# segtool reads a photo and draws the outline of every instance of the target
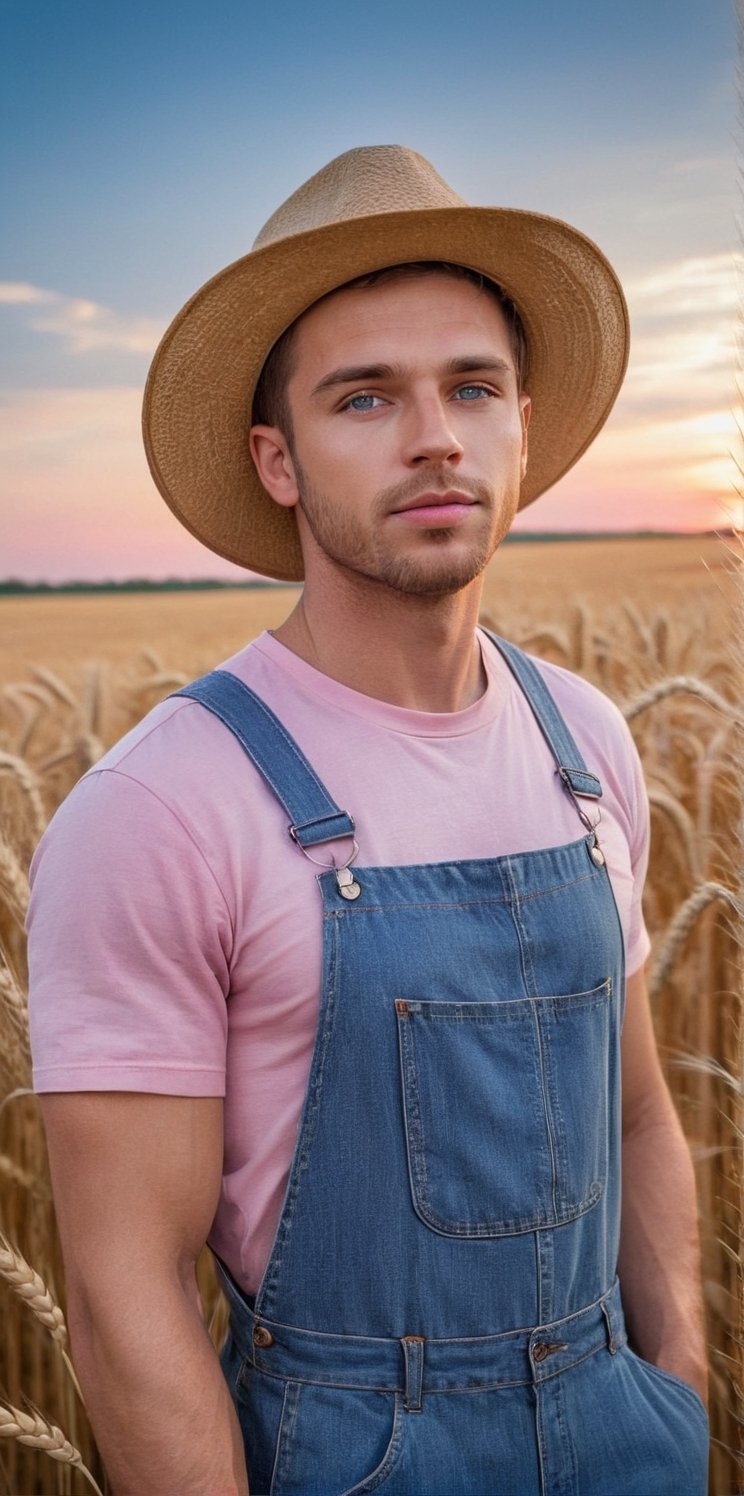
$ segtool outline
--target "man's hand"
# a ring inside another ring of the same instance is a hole
[[[689,1150],[660,1067],[644,973],[640,970],[628,980],[622,1048],[623,1074],[623,1196],[619,1273],[631,1345],[643,1358],[689,1383],[707,1404],[708,1375],[694,1173]]]
[[[219,1196],[223,1150],[223,1100],[111,1092],[45,1094],[41,1098],[67,1282],[69,1323],[74,1360],[97,1441],[116,1496],[249,1496],[242,1436],[227,1386],[201,1316],[194,1264],[210,1229]]]

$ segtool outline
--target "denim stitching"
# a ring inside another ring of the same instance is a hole
[[[450,1000],[408,999],[408,1008],[427,1022],[436,1023],[439,1019],[454,1022],[462,1020],[472,1024],[491,1024],[525,1020],[529,1015],[529,1005],[534,1002],[545,1008],[550,1007],[557,1019],[578,1008],[606,1008],[613,986],[610,978],[595,988],[583,993],[538,993],[524,997],[487,1000]]]
[[[534,997],[530,997],[529,1002],[537,1043],[540,1071],[544,1115],[550,1155],[551,1181],[551,1193],[554,1218],[558,1213],[558,1176],[556,1160],[556,1144],[553,1130],[550,1106],[550,1098],[547,1083],[542,1029]]]
[[[530,997],[535,995],[536,984],[528,935],[523,923],[521,915],[521,902],[514,878],[511,863],[507,858],[505,869],[506,876],[512,893],[510,904],[512,918],[518,941],[523,981],[526,995]]]
[[[657,1377],[666,1385],[671,1385],[686,1394],[692,1399],[698,1411],[703,1413],[707,1421],[708,1414],[702,1399],[693,1387],[671,1373],[653,1363],[647,1361],[629,1346],[626,1335],[623,1342],[617,1343],[627,1345],[634,1362],[642,1367],[652,1375]]]
[[[409,1165],[409,1177],[414,1203],[421,1197],[428,1205],[428,1180],[421,1105],[415,1061],[414,1042],[409,1020],[398,1016],[398,1030],[402,1067],[404,1112],[406,1121],[405,1131]],[[409,1095],[411,1104],[409,1109]]]
[[[536,1022],[540,1033],[541,1051],[544,1063],[544,1079],[546,1102],[546,1114],[549,1119],[550,1134],[554,1147],[554,1201],[557,1210],[560,1199],[562,1209],[568,1208],[569,1153],[563,1116],[560,1104],[560,1090],[556,1076],[554,1056],[547,1031],[543,1025],[543,1014],[546,1021],[551,1017],[559,1019],[561,1014],[554,1003],[547,1014],[541,1004],[535,1003]],[[589,1011],[602,1011],[604,1004],[604,996],[597,1001],[587,1005]]]
[[[325,802],[334,814],[343,814],[332,798],[315,771],[281,721],[258,695],[251,690],[239,677],[230,672],[217,670],[212,673],[218,677],[225,676],[229,677],[231,684],[234,680],[240,689],[251,699],[251,703],[265,719],[270,729],[274,729],[284,741],[301,772],[311,779]],[[230,722],[225,724],[231,726]]]
[[[278,1371],[271,1371],[261,1366],[254,1369],[272,1381],[305,1387],[315,1386],[343,1391],[355,1391],[402,1395],[403,1389],[399,1384],[386,1384],[342,1380],[320,1376],[311,1377],[295,1374],[288,1380],[285,1373]],[[430,1387],[425,1384],[423,1390],[427,1399],[433,1396],[445,1396],[483,1391],[534,1385],[533,1377],[520,1378],[472,1383],[461,1386]],[[600,1345],[595,1349],[600,1350],[604,1347]],[[552,1377],[561,1373],[551,1373]],[[572,1369],[567,1366],[564,1370]]]
[[[371,1474],[344,1492],[342,1496],[362,1496],[377,1489],[387,1477],[399,1459],[402,1447],[405,1424],[402,1412],[400,1397],[396,1390],[394,1401],[393,1426],[389,1444],[381,1462]]]
[[[524,1234],[529,1232],[561,1226],[577,1219],[595,1206],[603,1193],[602,1187],[595,1182],[584,1200],[574,1207],[565,1207],[557,1211],[554,1216],[546,1214],[524,1219],[518,1217],[513,1220],[492,1222],[451,1221],[436,1215],[433,1210],[425,1213],[422,1206],[416,1213],[442,1235],[479,1239]]]
[[[236,676],[227,671],[213,671],[212,677],[227,677],[231,690],[234,683],[250,700],[251,706],[274,732],[281,738],[301,776],[307,778],[318,793],[325,813],[342,818],[346,813],[334,802],[313,768],[280,721],[259,697]],[[203,698],[200,694],[189,695],[188,687],[176,694],[196,702],[211,712],[233,733],[265,779],[293,822],[297,819],[272,773],[266,747],[263,743],[252,744],[240,723],[230,716],[219,700],[208,695]],[[303,801],[303,790],[299,786],[299,804]],[[306,821],[305,825],[310,825],[321,816]],[[208,681],[209,675],[201,680]]]
[[[456,1337],[451,1336],[434,1338],[428,1343],[436,1347],[447,1345],[499,1344],[520,1337],[529,1337],[537,1328],[544,1334],[563,1331],[563,1327],[580,1320],[598,1309],[604,1314],[606,1304],[612,1310],[610,1301],[616,1293],[618,1283],[616,1279],[610,1287],[589,1304],[557,1319],[541,1322],[536,1326],[521,1326],[491,1335]],[[325,1341],[359,1341],[366,1344],[399,1345],[395,1337],[371,1336],[320,1331],[279,1320],[275,1317],[256,1312],[251,1316],[266,1322],[275,1328],[297,1333],[309,1339]]]
[[[511,907],[515,901],[524,904],[602,877],[605,869],[597,868],[579,877],[528,893],[515,894],[514,898],[483,896],[470,899],[451,900],[391,901],[387,903],[366,903],[362,900],[338,909],[326,909],[324,918],[338,918],[345,915],[359,916],[364,913],[387,913],[391,910],[462,909],[481,906],[496,906]],[[373,867],[368,869],[355,867],[356,876],[363,882],[365,872],[382,873],[388,869]],[[441,866],[437,864],[428,864],[429,868]]]
[[[549,689],[532,658],[523,651],[490,631],[485,630],[497,647],[522,688],[557,765],[562,766],[564,762],[576,764],[578,771],[585,773],[591,778],[596,778],[587,768],[574,739],[557,708]]]
[[[550,1158],[552,1209],[525,1221],[520,1217],[483,1221],[452,1219],[439,1213],[432,1200],[428,1175],[427,1137],[419,1087],[414,1033],[410,1018],[399,1014],[397,1024],[403,1089],[404,1127],[410,1185],[416,1214],[428,1225],[444,1235],[477,1238],[522,1234],[529,1230],[549,1228],[576,1219],[594,1206],[602,1195],[606,1179],[592,1181],[588,1195],[577,1204],[560,1190],[561,1175],[557,1165],[567,1172],[565,1129],[556,1098],[560,1136],[555,1133],[551,1108],[557,1088],[551,1081],[549,1045],[545,1046],[540,1013],[540,1004],[549,1003],[551,1011],[560,1015],[566,1008],[603,1012],[611,991],[611,979],[587,993],[543,998],[538,996],[493,1002],[493,1014],[471,1017],[471,1004],[411,1002],[409,1008],[430,1022],[443,1018],[452,1023],[461,1019],[472,1023],[497,1024],[529,1021],[537,1042],[542,1107]],[[559,1136],[563,1142],[563,1153],[558,1149]]]
[[[277,1488],[287,1464],[299,1403],[302,1383],[292,1380],[286,1384],[276,1443],[274,1462],[270,1486],[270,1496]]]
[[[258,1315],[269,1305],[276,1288],[284,1251],[291,1233],[303,1175],[307,1167],[316,1129],[321,1100],[326,1060],[335,1019],[336,999],[337,942],[335,929],[330,927],[328,955],[328,981],[323,984],[325,999],[319,1019],[305,1102],[298,1130],[296,1152],[293,1158],[286,1193],[268,1263],[255,1300],[255,1311]]]

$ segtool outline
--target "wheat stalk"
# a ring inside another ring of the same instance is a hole
[[[156,690],[175,689],[187,683],[188,676],[180,672],[162,671],[142,680],[138,689],[144,691]]]
[[[668,978],[678,951],[693,928],[698,918],[707,907],[716,902],[725,903],[741,917],[741,906],[734,892],[723,885],[709,880],[697,888],[679,908],[669,927],[663,944],[658,953],[649,978],[649,990],[652,997],[663,987]]]
[[[33,675],[45,685],[58,700],[74,709],[77,707],[77,702],[66,684],[52,671],[44,667],[37,667],[32,671]]]
[[[677,798],[661,787],[648,784],[648,794],[650,805],[664,814],[675,827],[684,845],[688,863],[693,880],[697,882],[701,874],[696,829],[692,818]]]
[[[652,659],[655,655],[655,641],[650,627],[634,604],[627,601],[623,606],[623,610],[643,646],[646,653]]]
[[[647,689],[632,701],[621,708],[626,721],[630,721],[656,703],[672,695],[683,694],[697,696],[713,708],[730,717],[740,726],[744,726],[744,720],[728,700],[704,682],[693,676],[682,675],[665,678]]]
[[[105,752],[104,746],[99,738],[94,732],[84,731],[77,738],[74,745],[74,751],[81,774],[98,762]]]
[[[6,1402],[0,1401],[0,1438],[13,1438],[25,1445],[44,1452],[53,1459],[78,1469],[98,1496],[104,1496],[93,1476],[84,1463],[80,1452],[66,1437],[61,1429],[47,1420],[37,1411],[27,1413]]]
[[[87,671],[83,689],[82,702],[82,718],[91,737],[98,739],[101,729],[103,706],[103,672],[100,665],[90,665]]]
[[[3,689],[3,698],[10,701],[22,718],[22,723],[20,737],[16,745],[18,754],[22,756],[27,752],[33,735],[40,720],[49,707],[49,697],[40,688],[29,685],[8,686]],[[36,702],[35,709],[30,708],[25,699],[26,695]]]

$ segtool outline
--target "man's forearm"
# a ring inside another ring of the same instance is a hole
[[[160,1283],[150,1280],[111,1287],[107,1298],[92,1302],[89,1294],[70,1295],[69,1319],[74,1359],[98,1446],[115,1496],[248,1496],[243,1444],[236,1413],[215,1352],[196,1307],[177,1283]]]
[[[678,1120],[670,1104],[668,1110],[627,1134],[623,1141],[623,1198],[619,1271],[629,1335],[632,1344],[641,1356],[689,1382],[707,1399],[707,1361],[694,1172],[691,1157]]]

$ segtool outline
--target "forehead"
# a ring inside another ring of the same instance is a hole
[[[330,358],[364,353],[379,359],[391,345],[428,353],[462,340],[472,344],[474,338],[486,349],[510,357],[509,330],[503,313],[494,295],[465,279],[439,272],[394,276],[368,286],[339,289],[313,305],[297,322],[293,341],[293,372],[299,374]]]

